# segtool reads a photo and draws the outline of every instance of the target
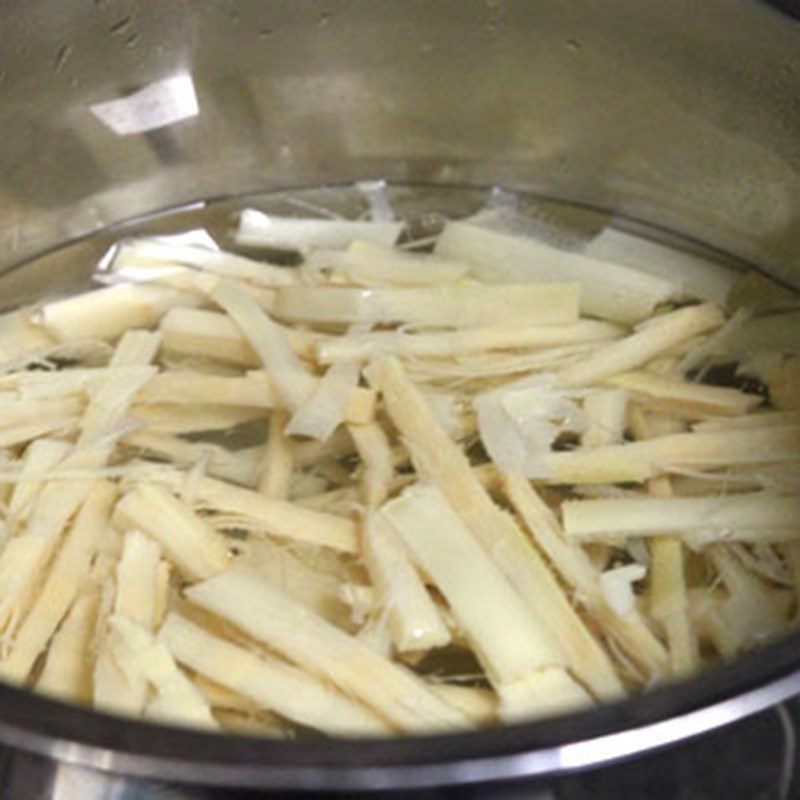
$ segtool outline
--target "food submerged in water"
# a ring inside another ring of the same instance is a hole
[[[0,489],[3,521],[0,557],[0,676],[49,695],[134,717],[261,735],[377,735],[456,730],[558,714],[606,702],[699,670],[781,635],[794,625],[800,587],[800,319],[793,296],[756,277],[610,229],[579,248],[561,249],[530,235],[505,208],[446,223],[431,249],[417,246],[399,221],[292,220],[245,210],[236,237],[248,250],[295,250],[300,266],[286,266],[220,249],[207,234],[121,240],[96,273],[103,288],[8,313],[0,321]]]

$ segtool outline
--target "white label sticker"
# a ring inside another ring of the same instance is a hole
[[[192,78],[188,73],[155,82],[125,97],[91,105],[90,110],[96,117],[118,135],[131,135],[167,126],[198,115],[199,106]]]

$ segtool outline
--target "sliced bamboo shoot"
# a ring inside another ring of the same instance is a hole
[[[209,358],[244,367],[255,367],[260,365],[259,358],[235,322],[225,314],[210,310],[178,307],[168,312],[161,321],[160,330],[163,336],[163,347],[166,352],[180,356]],[[311,358],[318,343],[328,338],[296,328],[280,327],[296,355],[302,358]]]
[[[449,261],[432,256],[426,253],[411,253],[367,241],[357,240],[352,242],[343,253],[334,253],[339,258],[335,260],[336,265],[340,266],[352,281],[367,286],[432,286],[456,283],[466,276],[469,268],[466,264]]]
[[[717,528],[722,530],[763,526],[790,527],[795,526],[800,515],[800,496],[783,496],[765,492],[721,497],[697,497],[687,498],[667,497],[632,499],[606,499],[565,501],[561,506],[566,535],[574,541],[608,541],[627,536],[645,536],[671,532],[679,534],[700,530]]]
[[[226,431],[246,423],[265,419],[266,415],[262,409],[251,407],[239,407],[174,403],[167,404],[139,405],[132,409],[130,417],[134,423],[139,423],[147,433],[159,436],[189,434],[216,431]]]
[[[258,471],[261,448],[256,447],[233,451],[209,442],[190,442],[175,436],[141,431],[126,435],[121,441],[123,445],[156,457],[165,458],[181,466],[190,466],[200,461],[204,462],[208,475],[251,488],[255,485]]]
[[[570,324],[546,326],[510,326],[459,329],[447,332],[410,334],[399,331],[379,331],[361,334],[353,334],[321,340],[316,345],[317,358],[322,364],[353,360],[369,360],[379,356],[396,355],[405,357],[443,358],[484,353],[495,350],[522,349],[541,349],[566,345],[608,341],[619,338],[625,332],[622,327],[604,322],[592,320],[580,320]]]
[[[90,645],[94,635],[99,595],[98,591],[89,591],[77,598],[60,627],[51,640],[47,653],[44,667],[36,683],[36,690],[63,700],[82,703],[89,703],[92,697],[92,655],[90,651]]]
[[[140,528],[159,543],[168,557],[184,574],[189,580],[203,580],[229,568],[228,550],[223,537],[216,533],[184,504],[163,488],[152,484],[140,484],[117,504],[115,511],[115,523],[125,528]]]
[[[646,403],[649,410],[666,412],[684,417],[695,418],[699,416],[714,415],[737,417],[755,409],[763,402],[763,398],[757,395],[745,393],[735,389],[686,382],[642,371],[636,371],[617,375],[607,379],[606,383],[629,391],[633,399]]]
[[[155,607],[161,560],[161,549],[158,543],[137,530],[130,530],[125,535],[122,555],[117,567],[117,589],[114,612],[117,616],[123,616],[147,630],[153,630],[156,623],[157,612]]]
[[[381,513],[391,524],[411,551],[415,559],[431,578],[447,600],[458,622],[469,638],[476,654],[496,688],[523,679],[546,667],[563,665],[563,656],[549,632],[540,625],[515,590],[483,550],[439,490],[433,487],[416,486],[405,490],[403,494],[383,507]],[[481,593],[475,592],[474,586],[484,587]]]
[[[619,643],[627,655],[652,680],[664,674],[667,668],[667,654],[662,645],[651,632],[643,618],[634,608],[623,614],[618,613],[608,603],[602,591],[599,572],[582,548],[566,540],[556,517],[525,478],[519,475],[510,474],[502,476],[501,483],[514,509],[524,522],[531,535],[567,584],[574,590],[577,601],[583,605],[607,635]]]
[[[272,287],[296,283],[295,270],[251,259],[225,251],[211,249],[207,247],[180,244],[156,238],[141,238],[124,241],[119,247],[110,269],[118,273],[142,273],[146,280],[149,270],[158,271],[169,270],[175,266],[196,268],[217,275],[251,282],[261,286]]]
[[[260,707],[276,713],[292,721],[329,734],[350,735],[382,735],[391,732],[391,726],[378,715],[309,674],[274,657],[258,655],[210,633],[173,612],[167,619],[159,635],[179,662]]]
[[[492,230],[469,221],[447,223],[435,246],[435,255],[472,264],[472,274],[481,280],[494,283],[564,281],[578,281],[582,285],[581,308],[583,313],[618,322],[630,323],[640,321],[649,315],[657,305],[678,295],[681,288],[674,280],[646,274],[636,269],[575,253],[557,249],[535,239]]]
[[[288,421],[288,416],[283,410],[276,410],[271,414],[267,442],[263,450],[263,454],[257,467],[258,471],[257,488],[260,494],[273,499],[286,500],[289,496],[294,468],[294,445],[285,432]]]
[[[114,616],[109,619],[110,636],[114,650],[131,667],[135,668],[152,686],[156,692],[157,717],[162,720],[214,730],[219,727],[213,718],[210,707],[202,694],[180,670],[166,645],[162,641],[157,641],[142,627],[124,616]],[[154,717],[152,710],[147,716]]]
[[[363,425],[349,425],[348,430],[355,444],[363,466],[362,485],[363,499],[369,509],[376,509],[387,497],[394,477],[394,457],[389,440],[384,431],[378,423],[374,422]]]
[[[464,454],[440,426],[421,393],[410,382],[395,358],[373,364],[369,377],[381,390],[388,413],[404,439],[419,472],[435,484],[515,589],[526,601],[532,613],[547,626],[567,655],[569,664],[576,675],[598,697],[618,697],[624,690],[608,656],[577,615],[547,566],[512,519],[495,505],[471,468]]]
[[[284,403],[293,412],[306,402],[316,387],[317,382],[293,351],[287,337],[280,328],[245,291],[230,282],[223,282],[213,295],[214,299],[234,320],[266,369]]]
[[[483,286],[479,285],[443,287],[382,289],[365,289],[330,287],[288,287],[278,290],[275,313],[278,318],[295,322],[336,323],[408,323],[430,325],[457,325],[470,326],[508,324],[564,325],[576,322],[578,317],[579,287],[575,284]]]
[[[546,460],[550,473],[546,480],[555,484],[577,484],[641,482],[678,467],[700,467],[708,469],[734,465],[792,462],[800,460],[800,425],[777,425],[769,428],[742,431],[733,436],[723,431],[711,431],[669,435],[650,440],[569,452],[551,453]]]
[[[447,627],[391,525],[383,513],[369,513],[364,521],[362,551],[371,580],[378,592],[380,605],[386,610],[392,641],[399,652],[422,651],[447,645],[451,638]]]
[[[370,707],[394,726],[404,731],[447,730],[470,727],[470,723],[464,715],[435,696],[410,672],[375,653],[352,637],[327,623],[256,575],[242,570],[231,570],[224,574],[190,588],[186,592],[191,601],[242,628],[245,632],[280,652],[301,667],[331,681],[346,693]]]
[[[35,474],[43,475],[47,473],[63,460],[72,447],[64,441],[44,438],[35,440],[26,448],[19,482],[14,486],[8,506],[8,514],[14,520],[19,522],[27,520],[31,510],[43,488],[46,482],[44,478],[32,479]]]
[[[263,371],[252,371],[242,377],[214,376],[188,370],[174,370],[156,375],[137,395],[137,402],[144,403],[181,405],[209,404],[257,409],[275,409],[282,404],[274,384]],[[356,424],[366,424],[374,414],[375,400],[374,393],[368,389],[356,386],[350,393],[344,411],[345,419]]]
[[[346,552],[357,552],[357,528],[352,520],[330,514],[320,513],[289,502],[267,498],[260,494],[216,479],[201,477],[195,487],[199,504],[210,510],[231,514],[237,514],[259,523],[267,534],[322,545]],[[142,479],[167,485],[174,491],[179,491],[185,479],[185,473],[167,468],[154,471],[140,468],[139,475]],[[132,469],[131,477],[136,480],[137,473]]]
[[[24,682],[39,655],[45,650],[50,639],[88,577],[90,565],[109,522],[112,505],[116,497],[116,487],[108,482],[98,482],[92,489],[57,554],[46,578],[37,595],[30,612],[21,624],[6,656],[0,663],[0,676],[17,683]]]
[[[459,709],[465,714],[477,725],[488,725],[497,721],[498,701],[494,692],[488,689],[469,686],[462,686],[453,684],[435,683],[429,683],[429,688],[444,700]]]
[[[682,297],[705,300],[724,307],[736,276],[734,270],[703,255],[683,251],[633,234],[608,227],[590,242],[583,252],[590,257],[626,266],[680,284]]]
[[[240,213],[239,226],[235,235],[236,243],[242,245],[294,250],[306,253],[310,248],[343,249],[355,241],[374,242],[388,247],[394,244],[404,225],[399,222],[382,222],[283,217],[269,215],[254,209],[245,209]]]
[[[722,324],[725,318],[716,306],[707,304],[678,309],[655,318],[626,338],[611,344],[576,364],[560,370],[558,374],[559,383],[566,387],[587,385],[636,368],[683,341]]]
[[[85,339],[115,340],[129,329],[154,327],[169,309],[179,306],[196,306],[202,301],[197,296],[166,287],[143,284],[121,284],[87,292],[43,305],[40,314],[40,322],[46,330],[61,342]]]

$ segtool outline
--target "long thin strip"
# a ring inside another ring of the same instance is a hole
[[[348,430],[355,444],[363,469],[362,479],[363,499],[369,509],[375,509],[387,498],[394,475],[394,456],[388,437],[379,423],[374,422],[364,425],[349,425]]]
[[[161,486],[142,483],[117,503],[114,517],[117,524],[126,528],[140,528],[159,543],[170,560],[191,580],[201,580],[217,574],[229,567],[229,557],[225,540],[185,505]]]
[[[282,410],[275,410],[270,418],[267,442],[263,449],[263,454],[258,465],[258,473],[257,488],[259,493],[269,498],[283,500],[288,500],[294,467],[294,445],[285,432],[289,416]]]
[[[150,328],[158,323],[162,316],[171,308],[178,306],[195,306],[201,302],[199,297],[167,287],[139,284],[122,284],[88,292],[52,302],[43,306],[40,313],[40,320],[43,327],[60,341],[91,339],[114,340],[128,330],[138,328]]]
[[[443,594],[495,686],[512,683],[544,668],[563,666],[563,655],[548,631],[538,624],[521,597],[481,547],[438,489],[418,485],[405,490],[402,495],[383,506],[380,512],[393,526],[419,563]],[[482,587],[480,594],[475,591],[476,585]]]
[[[628,390],[634,399],[646,402],[650,409],[694,418],[707,415],[716,415],[737,417],[746,414],[759,406],[764,401],[761,396],[742,392],[736,389],[687,382],[653,374],[645,371],[637,371],[620,374],[607,379],[605,383]]]
[[[296,723],[334,735],[378,735],[390,733],[391,728],[384,720],[366,707],[353,701],[308,673],[275,658],[256,654],[210,633],[181,616],[171,612],[160,632],[159,638],[164,641],[179,662],[209,679],[251,701],[258,707],[272,711]]]
[[[344,253],[334,253],[333,266],[338,266],[353,282],[368,286],[432,286],[456,283],[466,276],[469,269],[468,265],[437,258],[427,253],[412,253],[366,241],[357,240],[351,243]]]
[[[794,526],[800,516],[800,496],[783,496],[765,492],[727,496],[679,498],[665,497],[577,500],[565,501],[561,507],[566,535],[577,541],[606,541],[632,535],[645,536],[668,532],[682,533],[712,528],[726,529],[765,526]]]
[[[690,614],[684,559],[684,545],[679,536],[665,535],[650,538],[648,543],[651,559],[648,592],[650,613],[661,624],[667,639],[671,673],[676,676],[689,675],[700,667],[699,639]],[[631,429],[638,439],[647,439],[674,430],[676,422],[656,417],[637,410],[631,416]],[[649,480],[647,486],[650,495],[654,497],[671,497],[674,493],[671,479],[665,476]]]
[[[326,546],[346,552],[356,552],[358,548],[357,527],[352,520],[307,509],[297,504],[265,497],[257,492],[241,488],[225,482],[202,476],[196,483],[194,488],[199,503],[210,510],[243,516],[259,523],[268,534]],[[137,480],[152,481],[166,485],[179,492],[186,479],[185,473],[169,468],[154,469],[140,465],[139,470],[131,470],[131,478]]]
[[[322,364],[353,360],[367,360],[384,355],[395,355],[409,357],[431,357],[440,358],[483,353],[495,350],[527,348],[536,349],[591,342],[611,341],[620,337],[625,329],[610,323],[592,320],[580,320],[571,324],[548,326],[511,326],[459,329],[451,332],[410,334],[399,331],[379,331],[363,334],[353,334],[321,340],[316,344],[317,359]]]
[[[472,265],[472,274],[484,281],[505,283],[527,281],[540,283],[546,281],[578,281],[582,284],[581,311],[586,314],[624,323],[638,322],[648,316],[657,305],[677,295],[680,287],[675,281],[643,273],[639,270],[556,248],[530,237],[492,230],[468,220],[448,222],[438,240],[434,251],[438,256],[464,261]]]
[[[281,404],[280,396],[273,381],[262,371],[251,371],[246,376],[234,377],[210,375],[188,370],[172,370],[156,376],[138,392],[136,399],[138,403],[175,404],[191,405],[213,403],[214,405],[268,409],[278,408]],[[350,393],[344,409],[345,420],[358,424],[369,422],[374,413],[375,401],[374,391],[356,386]]]
[[[218,275],[252,282],[258,285],[269,287],[294,284],[297,279],[296,270],[248,258],[222,250],[213,250],[207,247],[175,243],[154,237],[126,240],[119,246],[111,267],[114,272],[140,270],[146,274],[148,269],[164,270],[176,265],[192,267]]]
[[[284,333],[246,292],[227,280],[213,294],[214,300],[233,318],[267,370],[286,406],[294,413],[310,396],[316,387],[317,381],[309,372],[293,351]]]
[[[112,368],[92,390],[87,408],[81,422],[81,431],[77,443],[78,447],[92,446],[116,432],[136,394],[159,370],[150,365],[156,354],[161,341],[160,335],[156,332],[129,330],[121,338],[109,363]]]
[[[564,368],[557,373],[559,383],[566,387],[588,385],[622,372],[633,370],[679,343],[722,324],[724,320],[722,313],[716,306],[706,304],[678,309],[655,318],[629,336],[598,351],[577,364]]]
[[[109,621],[110,635],[115,651],[123,656],[130,667],[136,668],[157,691],[156,699],[159,719],[213,730],[219,727],[212,715],[210,707],[204,696],[180,670],[168,648],[163,642],[155,640],[147,630],[124,616],[113,616]]]
[[[91,590],[77,598],[60,627],[51,640],[43,669],[35,685],[36,691],[73,702],[88,703],[92,696],[92,656],[90,649],[96,626],[96,618],[99,601],[99,592]]]
[[[211,310],[177,307],[165,314],[160,326],[165,351],[174,355],[215,359],[244,367],[255,367],[260,365],[260,359],[238,327],[226,314]],[[294,352],[301,358],[312,358],[318,342],[324,341],[328,337],[299,329],[279,326]]]
[[[116,570],[117,586],[114,613],[127,618],[148,630],[153,630],[156,623],[157,584],[159,579],[161,559],[161,549],[158,543],[138,530],[130,530],[125,534],[122,554]]]
[[[478,285],[441,287],[382,289],[365,289],[334,287],[287,287],[278,290],[275,313],[278,318],[295,322],[336,323],[402,323],[470,326],[508,324],[564,325],[576,322],[578,317],[579,286],[565,283],[540,285],[529,284],[493,286]]]
[[[257,478],[261,448],[255,447],[233,451],[209,442],[191,442],[177,436],[149,432],[145,430],[129,434],[121,439],[121,444],[152,456],[168,459],[179,466],[190,466],[203,462],[208,475],[243,486],[254,487]]]
[[[4,428],[0,426],[0,447],[11,447],[27,443],[40,437],[55,434],[67,433],[76,427],[80,419],[80,416],[59,416],[40,419],[30,422]]]
[[[371,581],[378,591],[382,608],[389,614],[389,630],[394,644],[399,652],[409,652],[444,646],[450,642],[451,637],[447,626],[393,529],[380,514],[373,513],[389,494],[394,474],[393,455],[388,437],[377,422],[361,426],[349,426],[349,431],[356,445],[363,467],[362,494],[367,510],[362,526],[362,553]]]
[[[555,484],[579,484],[641,482],[679,467],[702,467],[706,469],[735,465],[793,462],[800,460],[800,425],[778,425],[768,428],[738,431],[735,437],[724,431],[709,431],[670,435],[644,441],[566,452],[552,453],[545,458],[550,473],[546,481]]]
[[[0,584],[4,588],[0,599],[0,628],[7,637],[12,637],[32,600],[37,580],[47,565],[69,521],[87,498],[94,484],[92,479],[80,480],[61,480],[48,482],[41,492],[31,511],[25,531],[11,540],[0,555]],[[61,467],[96,466],[97,459],[105,454],[105,449],[101,452],[93,450],[75,452],[62,462]]]
[[[138,405],[133,408],[130,416],[133,423],[141,423],[141,427],[148,433],[159,435],[176,435],[218,431],[228,431],[242,424],[265,419],[266,415],[263,409],[251,407],[241,407],[173,403],[167,404]]]
[[[507,496],[532,535],[566,583],[576,592],[576,596],[607,634],[617,641],[627,654],[652,680],[665,673],[668,665],[666,650],[650,630],[641,615],[634,609],[623,615],[617,613],[606,601],[600,585],[600,575],[583,549],[566,540],[559,524],[552,512],[535,491],[529,481],[520,475],[509,474],[502,477],[502,485]]]
[[[21,359],[27,358],[31,355],[51,349],[55,342],[49,334],[31,321],[31,308],[27,307],[8,312],[0,315],[0,364],[3,368]]]
[[[268,214],[254,209],[245,209],[240,213],[239,226],[235,234],[236,243],[242,245],[295,250],[305,252],[310,248],[333,249],[343,249],[356,240],[373,242],[386,246],[393,246],[403,227],[402,222],[384,222],[282,217]]]
[[[497,697],[491,689],[469,686],[430,682],[429,688],[447,702],[464,712],[476,725],[488,725],[497,722],[498,702]]]
[[[800,424],[800,412],[792,411],[785,412],[777,411],[758,411],[744,416],[731,418],[725,417],[710,418],[693,424],[691,429],[697,432],[720,431],[727,431],[731,432],[762,427],[781,426],[790,424],[795,425]]]
[[[43,438],[33,441],[26,449],[23,459],[21,475],[22,480],[14,486],[8,505],[8,513],[12,520],[19,521],[26,520],[46,482],[44,478],[37,480],[25,479],[37,473],[46,473],[64,459],[71,447],[68,443],[60,440]]]
[[[77,396],[67,396],[51,399],[0,399],[0,430],[6,430],[11,428],[33,423],[41,419],[70,417],[82,414],[85,407],[85,400]]]
[[[737,277],[736,271],[705,256],[671,247],[630,233],[607,227],[587,245],[584,251],[588,256],[617,264],[621,264],[668,280],[678,282],[684,296],[716,303],[721,306],[725,305],[732,285]]]
[[[615,697],[625,692],[608,656],[576,613],[549,569],[511,517],[497,507],[473,472],[464,454],[440,426],[424,398],[408,379],[395,358],[373,364],[369,377],[382,392],[388,413],[409,448],[419,472],[433,481],[517,591],[521,594],[538,620],[549,628],[568,656],[570,665],[576,676],[598,697]]]
[[[109,521],[112,505],[116,497],[116,487],[108,482],[98,482],[93,488],[66,537],[43,584],[40,588],[30,612],[24,620],[11,644],[9,653],[0,663],[0,673],[5,679],[20,683],[26,679],[37,657],[45,650],[50,639],[88,576],[90,564]]]
[[[471,727],[466,717],[431,693],[418,678],[403,668],[378,655],[355,639],[316,616],[255,574],[240,570],[230,571],[187,589],[186,593],[191,601],[233,623],[255,638],[272,647],[305,669],[330,680],[347,694],[371,707],[393,725],[404,731],[443,730]]]
[[[383,513],[369,513],[364,521],[362,552],[371,580],[377,591],[382,608],[389,613],[389,628],[393,643],[399,652],[422,651],[445,646],[451,642],[450,633],[403,546]]]

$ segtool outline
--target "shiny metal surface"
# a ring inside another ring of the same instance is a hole
[[[201,199],[263,190],[380,177],[403,183],[483,185],[500,184],[604,208],[705,241],[796,283],[800,262],[800,25],[755,0],[390,0],[381,1],[206,0],[202,3],[119,0],[0,0],[0,266],[12,266],[58,244],[131,217]],[[799,689],[800,641],[794,640],[762,652],[723,673],[569,721],[523,726],[480,736],[413,742],[297,746],[210,737],[109,720],[0,687],[0,739],[72,763],[148,775],[190,773],[196,782],[316,788],[442,783],[558,772],[663,744],[775,703]],[[132,95],[139,99],[105,116],[96,106]],[[153,94],[152,85],[178,77],[170,93]]]
[[[669,227],[786,273],[800,257],[800,148],[796,145],[800,121],[800,28],[767,5],[751,0],[605,0],[390,0],[386,2],[259,0],[147,3],[124,0],[3,0],[0,46],[0,261],[18,261],[51,245],[125,218],[191,200],[284,185],[305,185],[378,176],[402,182],[504,183],[605,207]],[[119,136],[100,123],[88,106],[128,94],[152,82],[177,75],[192,76],[200,114],[177,124],[137,135]]]

